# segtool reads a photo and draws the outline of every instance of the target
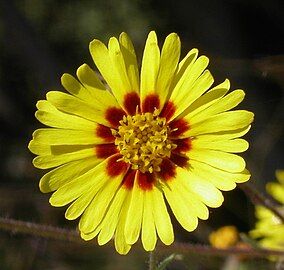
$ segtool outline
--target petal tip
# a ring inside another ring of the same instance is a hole
[[[85,241],[89,241],[93,239],[95,237],[90,237],[90,235],[86,234],[81,231],[80,233],[80,237]]]
[[[67,220],[73,220],[76,218],[72,217],[72,215],[68,212],[68,208],[65,213],[65,215],[64,215]]]
[[[249,124],[253,122],[255,117],[254,113],[249,111],[248,110],[249,120]]]
[[[89,43],[89,50],[92,51],[96,49],[96,47],[104,45],[103,46],[105,45],[99,40],[97,39],[95,39],[93,40]]]
[[[38,157],[35,157],[32,161],[33,166],[40,169],[43,167],[38,163]]]
[[[52,191],[45,189],[45,186],[42,180],[42,178],[39,182],[38,186],[40,191],[43,193],[48,193]]]
[[[224,82],[225,83],[229,85],[230,85],[230,81],[227,77]]]
[[[71,75],[67,73],[63,73],[61,77],[61,83],[64,87],[65,89],[65,85],[71,80],[69,79],[73,79],[72,75]]]
[[[53,195],[49,198],[49,201],[50,205],[55,206],[56,206],[56,205]]]
[[[76,74],[79,78],[78,73],[79,75],[82,71],[83,72],[88,68],[90,67],[85,63],[83,63],[83,64],[79,66],[76,72]]]
[[[208,65],[209,63],[209,58],[207,56],[203,55],[202,54],[199,58],[200,60],[201,62],[201,60],[205,62],[205,65]]]
[[[164,244],[168,246],[172,244],[174,241],[174,235],[172,238],[160,240],[164,243],[162,244]]]
[[[173,32],[169,34],[166,38],[180,39],[177,33]]]
[[[157,36],[155,31],[153,30],[151,31],[150,31],[148,35],[148,39],[151,40],[151,41],[156,43],[157,41]]]
[[[29,151],[33,153],[32,148],[33,140],[30,140],[27,147],[28,147]]]

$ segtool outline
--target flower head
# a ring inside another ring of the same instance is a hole
[[[69,74],[62,75],[62,84],[69,94],[55,91],[47,92],[47,98],[38,102],[36,116],[39,121],[50,127],[36,130],[28,147],[37,156],[33,162],[36,167],[43,169],[53,169],[40,179],[40,188],[42,192],[53,192],[49,202],[54,206],[64,206],[70,204],[66,211],[66,218],[72,220],[80,217],[79,228],[82,239],[89,240],[98,235],[98,243],[102,245],[114,238],[115,246],[119,253],[126,254],[140,236],[145,250],[154,250],[158,236],[164,244],[169,245],[175,240],[172,225],[165,200],[178,221],[187,231],[192,231],[197,227],[198,219],[207,219],[209,212],[207,207],[219,207],[223,201],[221,190],[233,190],[237,183],[246,182],[251,176],[245,168],[245,161],[235,153],[246,151],[249,143],[239,138],[248,132],[254,115],[250,112],[242,110],[229,111],[240,103],[244,97],[244,91],[236,90],[228,93],[230,86],[228,79],[211,89],[213,78],[207,67],[209,60],[204,56],[198,57],[198,49],[192,49],[179,63],[180,53],[180,39],[174,32],[165,39],[161,52],[158,45],[156,34],[152,30],[147,37],[140,74],[133,45],[127,34],[123,33],[117,39],[113,37],[109,41],[108,47],[98,40],[93,40],[90,44],[91,55],[107,86],[100,80],[95,72],[85,63],[77,69],[78,80]]]
[[[284,246],[284,225],[280,218],[278,217],[268,209],[262,206],[256,206],[255,213],[258,220],[255,225],[255,229],[250,231],[250,236],[254,238],[259,239],[259,243],[264,247],[275,249],[283,250]],[[284,212],[284,170],[277,170],[276,173],[276,177],[279,183],[275,183],[271,182],[266,185],[266,189],[269,194],[279,203],[279,210]]]
[[[239,239],[239,234],[237,228],[234,226],[227,225],[219,228],[215,231],[211,232],[209,236],[209,241],[212,246],[217,248],[224,249],[234,246],[238,243]]]

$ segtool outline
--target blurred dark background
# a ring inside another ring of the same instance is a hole
[[[95,38],[105,41],[123,31],[130,35],[135,45],[139,59],[141,57],[146,36],[150,30],[156,30],[161,44],[166,35],[173,31],[178,33],[182,41],[182,55],[195,46],[201,53],[209,56],[211,62],[209,67],[217,84],[229,77],[232,89],[240,88],[246,90],[246,98],[241,107],[253,111],[256,117],[253,127],[247,138],[250,142],[250,148],[244,156],[252,173],[252,183],[262,191],[266,182],[274,180],[275,169],[284,169],[283,151],[284,139],[283,133],[284,103],[283,93],[284,79],[284,6],[283,1],[269,0],[186,0],[175,1],[163,0],[83,0],[79,1],[71,0],[0,0],[0,123],[1,127],[0,164],[1,175],[0,182],[0,216],[65,227],[74,229],[77,222],[64,221],[64,209],[56,209],[49,206],[48,195],[41,194],[38,188],[38,181],[43,173],[31,165],[32,156],[26,148],[33,130],[41,126],[34,117],[36,100],[45,99],[45,93],[49,90],[62,89],[60,85],[60,75],[65,72],[75,74],[77,67],[85,62],[93,66],[88,49],[89,42]],[[116,255],[111,243],[107,247],[85,246],[60,242],[0,231],[0,270],[46,269],[146,269],[147,254],[136,245],[127,257]],[[177,241],[201,243],[208,243],[207,237],[212,230],[224,225],[235,224],[240,231],[247,232],[254,224],[253,206],[241,191],[237,189],[230,192],[225,192],[225,203],[220,209],[212,209],[209,221],[201,222],[199,228],[195,233],[186,233],[175,223]],[[225,260],[191,255],[186,257],[182,262],[172,264],[168,269],[221,269]],[[270,263],[260,260],[246,263],[246,269],[270,269]]]

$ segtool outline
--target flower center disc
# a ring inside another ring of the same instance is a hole
[[[116,138],[115,143],[121,154],[124,161],[131,164],[131,169],[139,170],[144,173],[149,172],[151,173],[160,171],[160,165],[164,157],[170,157],[172,149],[176,148],[176,145],[171,142],[168,138],[168,135],[170,131],[166,123],[166,119],[158,117],[156,110],[154,113],[137,114],[133,116],[124,116],[120,123],[119,129],[112,132]]]

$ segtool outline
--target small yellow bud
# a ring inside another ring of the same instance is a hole
[[[209,241],[212,246],[218,248],[223,249],[231,247],[237,244],[239,237],[238,231],[235,226],[224,226],[212,232],[209,236]]]

